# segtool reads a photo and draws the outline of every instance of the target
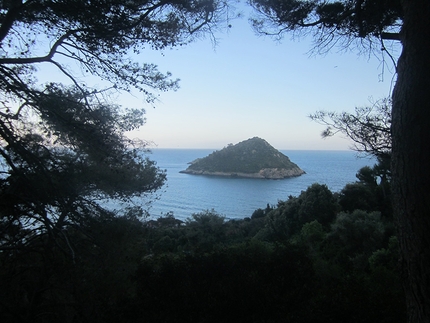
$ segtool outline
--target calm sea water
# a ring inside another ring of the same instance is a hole
[[[192,214],[213,209],[229,219],[250,217],[255,209],[265,208],[267,204],[276,205],[279,200],[286,200],[289,195],[297,196],[309,186],[314,183],[326,184],[334,192],[340,191],[347,183],[356,181],[355,175],[360,168],[367,165],[371,166],[375,165],[375,160],[367,158],[358,158],[356,153],[351,151],[314,151],[280,150],[307,173],[299,177],[277,180],[229,178],[184,174],[178,172],[187,168],[189,163],[197,158],[204,157],[214,150],[208,149],[153,149],[149,157],[157,162],[158,167],[167,171],[167,185],[159,191],[159,199],[153,202],[149,210],[150,216],[156,218],[171,211],[177,219],[188,219]]]

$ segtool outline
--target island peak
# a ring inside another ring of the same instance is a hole
[[[258,137],[254,137],[238,143],[234,145],[230,144],[218,151],[215,151],[203,158],[199,158],[191,162],[189,168],[180,172],[183,173],[198,175],[205,175],[254,178],[280,179],[299,176],[306,173],[294,163],[285,155],[273,147],[265,140]]]

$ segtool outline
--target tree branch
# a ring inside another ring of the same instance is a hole
[[[10,3],[10,7],[4,18],[0,27],[0,42],[2,42],[7,35],[8,35],[10,30],[18,15],[23,6],[22,0],[12,0],[8,3]]]
[[[383,32],[381,34],[381,38],[384,40],[395,40],[400,41],[401,39],[400,40],[400,35],[399,33]]]
[[[11,64],[32,64],[37,63],[48,62],[52,59],[56,52],[58,47],[62,44],[63,44],[66,39],[75,33],[79,31],[77,30],[72,30],[68,31],[63,35],[54,43],[49,52],[47,55],[39,57],[17,58],[0,58],[0,64],[4,65]]]

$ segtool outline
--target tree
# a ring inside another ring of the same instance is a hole
[[[289,0],[249,0],[249,2],[260,15],[251,20],[255,29],[261,33],[282,38],[286,32],[292,32],[306,34],[312,32],[317,44],[316,50],[320,52],[326,52],[335,46],[349,47],[357,44],[360,48],[364,41],[370,44],[383,44],[383,40],[400,40],[400,30],[404,16],[403,8],[400,0],[391,1],[387,0],[378,1],[366,0],[321,2],[316,0],[311,1]]]
[[[0,279],[5,282],[11,277],[20,277],[21,284],[12,285],[12,294],[2,290],[0,295],[2,313],[10,314],[9,295],[32,295],[26,311],[12,313],[26,321],[46,321],[52,312],[39,306],[48,292],[62,289],[50,280],[59,267],[53,264],[77,263],[81,262],[78,245],[79,233],[95,239],[89,229],[95,222],[114,218],[118,213],[107,208],[103,201],[141,206],[144,197],[155,192],[165,182],[165,173],[144,155],[145,142],[129,139],[125,134],[145,124],[144,109],[124,108],[110,100],[120,92],[140,91],[144,100],[151,104],[155,102],[158,92],[178,89],[178,80],[172,79],[170,73],[162,74],[154,64],[143,64],[134,60],[145,48],[162,49],[186,44],[200,35],[213,32],[226,11],[226,4],[217,0],[141,1],[27,0],[1,1],[0,8],[0,258],[2,265]],[[44,84],[38,81],[42,73],[49,73],[52,82]],[[33,287],[25,285],[25,277],[29,272],[35,280]],[[132,213],[142,215],[145,210],[137,208]],[[101,84],[93,88],[91,81]],[[24,303],[17,297],[14,301]]]
[[[213,31],[226,5],[217,1],[138,1],[126,2],[115,0],[101,1],[26,1],[14,0],[2,3],[0,10],[0,153],[2,168],[0,202],[2,206],[1,217],[1,246],[9,248],[19,242],[29,243],[34,235],[60,236],[63,228],[72,223],[81,225],[85,216],[95,216],[106,210],[96,200],[107,198],[130,202],[132,197],[153,192],[163,184],[165,176],[154,163],[143,157],[136,148],[143,148],[146,144],[126,138],[125,133],[144,125],[144,109],[125,109],[108,101],[109,95],[121,90],[129,91],[133,88],[142,91],[147,102],[154,102],[156,96],[153,91],[176,90],[178,80],[172,80],[169,73],[162,75],[154,64],[139,64],[131,59],[147,46],[158,49],[186,44],[202,33]],[[37,84],[38,68],[52,65],[70,85],[62,86],[57,83]],[[83,83],[81,77],[97,76],[102,82],[102,88],[93,88]]]
[[[188,246],[187,249],[191,252],[210,252],[218,245],[224,243],[226,239],[225,232],[225,216],[218,214],[214,209],[192,214],[192,216],[186,220]]]
[[[339,194],[339,203],[341,206],[343,211],[351,212],[357,209],[368,211],[379,211],[384,219],[393,219],[392,201],[391,200],[390,178],[385,170],[380,163],[372,167],[366,166],[362,168],[356,174],[358,182],[346,184]]]
[[[321,134],[323,138],[327,138],[339,133],[344,135],[353,142],[352,150],[374,156],[381,160],[390,160],[392,146],[391,133],[391,110],[392,102],[390,98],[386,98],[376,102],[371,106],[355,108],[355,114],[344,112],[339,113],[333,112],[319,111],[309,116],[312,120],[324,125],[327,127]]]
[[[397,82],[393,91],[392,124],[392,172],[393,202],[398,228],[408,312],[410,322],[430,322],[430,286],[429,282],[430,254],[430,223],[428,215],[430,192],[427,187],[430,180],[430,152],[427,144],[430,140],[430,80],[428,76],[430,72],[430,60],[428,56],[430,49],[430,28],[427,20],[430,15],[430,2],[423,0],[390,1],[386,0],[325,1],[271,0],[250,0],[251,5],[262,15],[263,19],[254,19],[254,26],[261,32],[281,37],[286,32],[312,32],[319,51],[326,51],[339,44],[346,47],[360,46],[366,43],[373,50],[377,44],[384,54],[389,54],[385,47],[386,40],[400,40],[402,47],[402,52],[397,63]]]
[[[328,240],[338,248],[335,255],[331,255],[334,259],[338,254],[343,260],[360,269],[364,269],[368,264],[368,259],[374,251],[383,247],[385,229],[382,221],[381,221],[379,212],[366,212],[362,210],[356,210],[350,213],[340,212],[337,216],[327,237]]]
[[[367,211],[373,211],[378,210],[378,196],[375,196],[375,187],[371,187],[362,183],[349,183],[339,192],[339,203],[341,206],[343,211],[351,212],[357,209]]]
[[[375,184],[378,178],[379,184],[377,188],[378,194],[373,196],[373,199],[379,201],[384,208],[379,210],[385,215],[391,217],[392,209],[387,202],[391,203],[390,193],[391,171],[391,155],[392,147],[391,124],[392,117],[391,114],[392,101],[389,97],[376,101],[372,106],[362,107],[357,107],[354,114],[346,112],[331,112],[319,111],[314,114],[310,115],[311,119],[328,127],[322,133],[322,137],[326,138],[334,135],[340,133],[344,135],[354,143],[351,149],[361,153],[373,156],[377,158],[377,164],[372,167],[365,167],[359,170],[357,177],[362,184]],[[343,191],[360,188],[360,184],[350,184],[345,187]],[[368,189],[368,194],[374,194],[375,192],[371,193]],[[369,189],[368,185],[362,188]],[[360,193],[365,193],[362,189]]]
[[[72,268],[73,263],[84,267],[83,252],[79,245],[83,234],[93,241],[86,246],[99,245],[100,241],[90,232],[94,222],[100,223],[116,215],[99,203],[100,199],[108,199],[112,201],[130,203],[134,197],[140,198],[157,190],[164,182],[165,174],[156,167],[155,163],[145,158],[139,150],[130,148],[123,132],[141,122],[140,113],[133,111],[121,114],[117,107],[90,101],[78,91],[51,85],[41,98],[36,99],[40,117],[36,123],[24,116],[13,122],[3,124],[0,131],[3,139],[2,156],[7,164],[0,183],[0,243],[2,270],[0,277],[3,285],[10,287],[3,289],[0,298],[5,320],[37,321],[50,319],[63,321],[62,310],[67,314],[79,297],[71,294],[71,288],[64,285],[68,275],[76,277],[77,267]],[[69,284],[75,284],[79,280],[69,278]],[[26,302],[19,298],[29,294]],[[84,105],[91,104],[91,110]],[[12,311],[13,319],[9,316]],[[79,289],[76,285],[75,292]]]
[[[299,234],[304,224],[317,221],[321,224],[324,229],[328,229],[336,217],[339,207],[336,198],[326,185],[314,183],[310,186],[297,197],[290,196],[287,201],[279,201],[277,207],[270,211],[265,218],[266,224],[266,231],[259,235],[268,234],[269,239],[279,241],[286,242],[292,239],[295,235]]]

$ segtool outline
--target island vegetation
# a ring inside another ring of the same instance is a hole
[[[189,167],[185,170],[180,172],[189,174],[223,176],[258,178],[275,179],[280,179],[290,177],[299,176],[305,173],[285,155],[273,147],[266,140],[256,137],[254,137],[234,145],[230,144],[226,147],[218,151],[215,151],[209,155],[191,162]]]

